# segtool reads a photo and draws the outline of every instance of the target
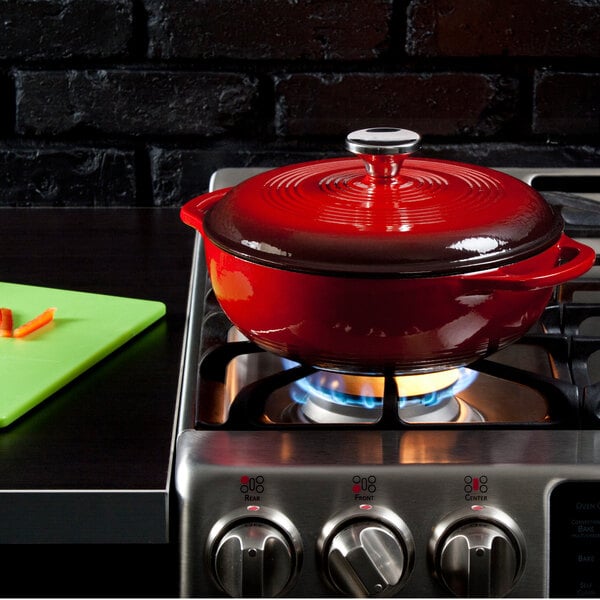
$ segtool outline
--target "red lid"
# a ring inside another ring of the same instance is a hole
[[[217,245],[226,251],[250,261],[296,271],[399,276],[431,276],[488,269],[515,262],[542,252],[558,240],[563,230],[563,221],[536,191],[521,181],[495,170],[448,161],[407,157],[421,142],[417,133],[395,128],[376,128],[353,132],[346,140],[347,148],[362,158],[341,158],[310,162],[271,170],[248,179],[232,189],[206,213],[203,232]]]

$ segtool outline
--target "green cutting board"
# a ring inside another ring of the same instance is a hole
[[[49,307],[57,307],[53,322],[23,338],[0,338],[0,427],[7,426],[146,328],[165,314],[165,306],[162,302],[0,282],[0,307],[11,308],[15,328],[33,318]]]

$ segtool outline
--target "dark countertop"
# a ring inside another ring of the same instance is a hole
[[[73,592],[77,595],[128,595],[126,586],[110,587],[111,574],[123,569],[132,577],[131,586],[137,595],[161,595],[161,586],[150,583],[160,575],[148,572],[148,562],[171,560],[171,552],[158,558],[149,555],[152,545],[163,550],[174,545],[169,533],[171,504],[168,499],[180,362],[195,231],[181,223],[177,209],[0,209],[0,281],[162,301],[167,305],[166,316],[39,405],[0,433],[0,544],[10,544],[12,560],[39,555],[49,579],[19,583],[19,594],[8,586],[6,595],[33,595],[44,594],[58,571],[50,566],[55,561],[77,563],[84,573],[93,568],[82,550],[100,544],[119,567],[108,572],[104,564],[102,580]],[[145,583],[135,580],[127,552],[133,549],[146,558]],[[63,594],[66,579],[60,576],[56,593]]]

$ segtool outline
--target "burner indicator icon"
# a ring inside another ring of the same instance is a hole
[[[376,491],[376,477],[373,475],[365,476],[355,475],[352,479],[352,492],[356,500],[373,500],[373,495]]]
[[[478,501],[487,500],[488,486],[488,477],[485,475],[476,476],[468,475],[464,477],[464,484],[463,488],[465,495],[465,500],[470,501]]]
[[[252,493],[256,494],[260,494],[264,492],[264,477],[262,476],[251,477],[247,475],[242,475],[240,478],[240,492],[244,494]]]

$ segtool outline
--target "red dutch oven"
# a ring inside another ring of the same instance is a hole
[[[417,133],[395,128],[373,128],[350,133],[345,146],[360,157],[337,158],[277,168],[255,176],[233,187],[200,196],[183,205],[180,218],[202,234],[208,271],[216,297],[232,323],[260,347],[293,360],[331,371],[366,374],[430,372],[465,365],[509,345],[526,333],[540,317],[555,286],[585,273],[595,262],[595,251],[563,234],[563,220],[537,192],[523,182],[495,170],[449,161],[410,157],[421,141]]]

